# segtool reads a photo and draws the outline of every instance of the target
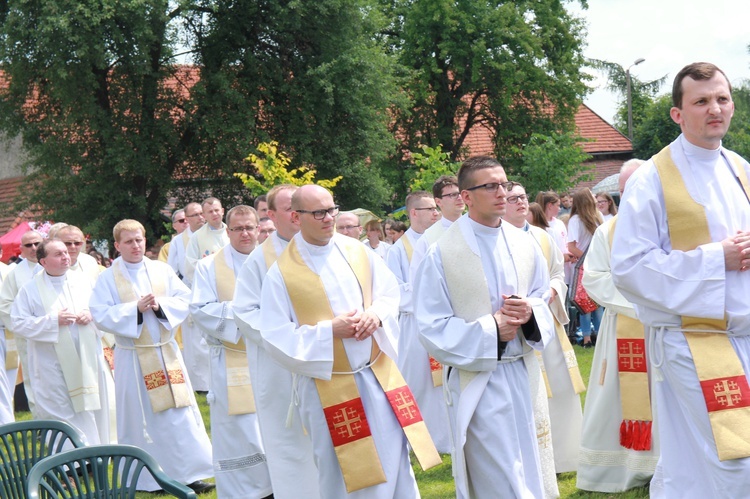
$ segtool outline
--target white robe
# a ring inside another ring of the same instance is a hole
[[[257,412],[275,499],[319,498],[318,472],[315,463],[310,435],[304,431],[296,406],[293,410],[293,420],[286,424],[292,398],[292,374],[268,354],[262,344],[259,319],[262,285],[268,271],[262,247],[258,246],[246,260],[237,277],[233,308],[236,325],[246,341],[247,352]],[[269,236],[278,256],[288,243],[275,232]],[[296,477],[291,481],[290,476]]]
[[[115,351],[115,380],[118,420],[118,437],[120,443],[134,445],[148,451],[171,478],[186,484],[212,476],[211,445],[196,403],[187,407],[173,408],[153,413],[132,339],[140,336],[143,324],[138,324],[137,302],[121,302],[113,274],[113,268],[109,268],[100,275],[90,301],[91,312],[98,327],[115,335],[117,344]],[[166,320],[158,319],[153,310],[141,314],[155,344],[159,342],[160,322],[172,333],[170,341],[182,362],[174,336],[174,330],[188,315],[190,292],[180,281],[170,267],[162,262],[145,260],[138,264],[124,264],[126,276],[133,282],[139,294],[143,295],[152,291],[150,282],[158,279],[164,284],[165,296],[157,299]],[[138,490],[155,490],[160,488],[150,476],[141,475]],[[188,389],[192,389],[189,376],[185,376]],[[119,257],[113,264],[121,262]]]
[[[183,241],[183,238],[187,238],[188,242],[192,234],[188,226],[183,233],[175,235],[170,242],[170,248],[168,256],[167,263],[172,267],[176,274],[182,278],[184,277],[186,271],[185,266],[186,263],[185,258],[186,249],[187,247]]]
[[[199,329],[195,325],[191,316],[182,324],[183,349],[184,359],[194,390],[204,392],[209,390],[210,369],[209,348]],[[225,224],[219,229],[213,230],[208,223],[191,235],[185,255],[185,273],[182,281],[191,288],[197,262],[220,249],[229,243]],[[211,245],[205,247],[201,244],[203,240],[198,238],[205,233],[210,234]]]
[[[384,241],[380,241],[376,249],[371,247],[370,240],[366,239],[362,242],[366,247],[380,256],[381,258],[385,259],[391,245]]]
[[[589,295],[605,308],[592,363],[586,398],[577,480],[577,487],[584,490],[613,493],[620,492],[647,484],[654,473],[659,455],[659,440],[655,420],[652,427],[652,447],[650,451],[637,451],[620,446],[620,428],[622,416],[616,335],[617,313],[636,319],[635,309],[616,288],[612,279],[610,264],[610,246],[609,242],[611,223],[604,223],[595,232],[584,265],[583,283]],[[656,413],[652,400],[652,416]]]
[[[41,266],[28,260],[24,260],[12,266],[5,276],[0,293],[0,317],[6,328],[12,331],[11,312],[12,305],[19,291],[35,274],[41,270]],[[26,368],[22,369],[24,388],[32,416],[36,417],[34,398],[30,379]],[[18,336],[15,340],[19,358],[19,362],[22,367],[26,365],[26,339]],[[10,394],[14,393],[17,374],[17,369],[6,370],[7,382],[12,385]]]
[[[232,302],[220,302],[216,284],[215,257],[223,256],[227,265],[235,274],[247,258],[227,244],[222,255],[213,254],[197,263],[194,277],[190,310],[196,325],[203,333],[210,347],[211,359],[211,387],[207,398],[210,406],[214,469],[218,496],[228,499],[253,499],[266,497],[272,493],[270,478],[256,413],[235,415],[229,415],[227,388],[226,351],[221,341],[236,343],[241,339],[234,321]]]
[[[680,315],[721,319],[726,311],[731,342],[737,352],[746,374],[750,371],[750,272],[726,271],[721,241],[741,230],[750,230],[750,205],[720,150],[710,151],[695,147],[681,135],[670,147],[672,158],[682,175],[691,198],[708,208],[706,214],[712,242],[689,252],[672,251],[668,230],[660,179],[651,160],[642,166],[630,178],[623,198],[613,246],[611,262],[615,284],[625,297],[634,304],[639,320],[652,328],[648,335],[650,362],[656,380],[653,396],[656,401],[664,481],[664,496],[669,497],[744,497],[750,489],[750,457],[719,462],[704,400],[700,389],[692,358],[684,336],[676,332],[657,333],[654,326],[665,325],[681,326]],[[743,161],[744,169],[750,177],[750,166]]]
[[[401,302],[399,308],[399,328],[400,332],[398,345],[399,357],[398,366],[413,394],[422,412],[423,418],[437,449],[441,453],[451,453],[450,428],[447,407],[444,400],[442,386],[434,387],[428,353],[419,341],[418,327],[414,316],[413,299],[414,284],[410,277],[410,263],[403,242],[400,238],[389,250],[386,259],[389,268],[395,275],[399,283],[401,295]],[[411,258],[423,236],[410,228],[402,237],[408,238],[414,250]]]
[[[451,262],[443,262],[439,245],[429,248],[424,260],[418,287],[432,292],[416,295],[416,313],[422,344],[440,362],[451,367],[447,387],[451,400],[449,406],[454,442],[453,462],[458,498],[512,497],[535,498],[543,497],[543,487],[538,454],[537,435],[532,409],[528,374],[523,361],[499,362],[496,320],[489,313],[474,321],[468,322],[455,316],[445,278],[443,266]],[[502,295],[517,293],[517,271],[504,235],[505,230],[519,231],[505,222],[501,228],[495,229],[478,224],[465,215],[457,221],[468,245],[475,254],[480,256],[489,291],[492,310],[499,310],[503,302]],[[539,248],[535,245],[533,276],[529,276],[527,296],[533,307],[533,313],[542,335],[540,343],[530,343],[533,348],[542,349],[552,338],[554,327],[547,303],[550,285],[546,262]],[[522,355],[522,343],[517,337],[507,344],[503,359]],[[455,368],[478,373],[467,385],[463,387],[462,375]],[[471,288],[476,283],[466,283]]]
[[[552,445],[554,456],[554,466],[557,473],[576,471],[578,466],[578,456],[581,436],[582,412],[580,396],[576,393],[571,380],[567,361],[558,335],[554,334],[550,342],[544,349],[542,353],[543,362],[552,396],[547,400],[551,424]],[[531,228],[527,222],[527,229],[541,245],[540,237],[548,237],[552,262],[548,262],[550,274],[550,285],[556,292],[555,299],[549,306],[553,316],[564,327],[569,321],[565,304],[567,293],[564,272],[564,257],[551,236],[541,229]],[[568,355],[576,356],[571,350]]]
[[[0,425],[9,423],[15,421],[14,414],[13,400],[15,385],[15,380],[17,368],[6,370],[5,358],[6,354],[6,346],[5,329],[4,324],[0,320]],[[0,261],[0,286],[5,276],[11,269]],[[8,378],[13,375],[13,380]]]
[[[88,304],[92,289],[89,280],[76,273],[65,276],[51,277],[45,273],[43,277],[45,285],[55,288],[57,299],[51,310],[45,307],[35,279],[30,280],[20,290],[13,304],[11,316],[14,333],[27,339],[27,364],[36,406],[34,418],[58,420],[71,424],[81,432],[87,445],[97,445],[109,442],[109,427],[108,398],[105,373],[107,369],[101,349],[100,333],[95,330],[97,355],[94,359],[81,358],[81,362],[93,364],[97,375],[101,409],[77,412],[74,408],[55,347],[59,340],[58,312],[64,308],[76,314],[88,308]],[[69,327],[71,337],[79,353],[79,327],[75,323]],[[90,330],[84,334],[91,334]]]
[[[284,366],[296,375],[300,411],[304,425],[310,433],[320,476],[321,498],[415,498],[419,494],[409,460],[405,436],[381,387],[371,370],[367,367],[354,375],[385,476],[386,482],[347,494],[315,383],[313,378],[331,379],[333,364],[333,341],[331,320],[322,321],[313,326],[299,326],[278,266],[274,264],[268,272],[262,290],[260,326],[264,343],[268,351]],[[372,275],[372,310],[381,320],[383,325],[367,340],[344,339],[344,345],[352,369],[357,370],[369,362],[373,337],[378,343],[385,354],[395,359],[397,335],[396,315],[399,296],[397,282],[378,255],[368,252]],[[362,312],[362,297],[359,284],[335,241],[346,236],[335,235],[328,245],[321,247],[307,244],[299,233],[295,237],[302,258],[323,281],[334,316],[354,310]]]

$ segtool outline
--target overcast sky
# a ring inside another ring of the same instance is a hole
[[[667,83],[660,93],[670,93],[673,77],[684,65],[698,61],[712,62],[723,70],[734,85],[750,77],[750,28],[748,24],[750,4],[747,0],[588,0],[589,8],[583,12],[578,2],[574,0],[568,4],[569,10],[586,19],[588,32],[584,56],[614,62],[626,68],[639,58],[645,58],[645,62],[631,68],[631,74],[644,82],[668,75]],[[585,103],[603,118],[612,123],[619,96],[605,90],[606,80],[599,73],[590,85],[597,89],[585,99]]]

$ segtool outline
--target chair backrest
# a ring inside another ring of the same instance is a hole
[[[33,499],[52,497],[62,499],[101,497],[121,499],[135,498],[138,479],[145,468],[149,472],[164,491],[178,498],[195,499],[196,495],[190,488],[168,477],[152,456],[142,449],[128,445],[99,445],[85,447],[56,454],[39,461],[32,469],[28,478],[27,488],[28,498]]]
[[[82,447],[84,444],[78,431],[67,423],[51,420],[35,420],[10,423],[0,427],[0,497],[8,499],[26,499],[26,479],[32,467],[40,460],[53,454],[61,452],[66,449]]]

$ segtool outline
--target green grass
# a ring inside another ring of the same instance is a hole
[[[455,497],[454,487],[451,470],[451,459],[449,455],[443,455],[443,464],[427,471],[422,471],[412,455],[412,464],[422,498],[427,499],[447,499]],[[623,499],[639,499],[648,497],[648,487],[631,490],[623,493],[597,493],[578,490],[576,486],[576,473],[561,473],[557,480],[562,498],[585,499],[618,498]],[[588,383],[594,349],[584,349],[575,345],[575,350],[583,379]],[[210,434],[210,425],[209,410],[205,395],[196,395],[206,427]],[[155,494],[140,493],[135,497],[144,499],[162,497]],[[20,421],[30,419],[30,413],[16,413],[16,419]],[[201,495],[201,499],[214,499],[218,497],[214,490],[212,493]],[[581,394],[582,405],[585,400],[585,392]]]

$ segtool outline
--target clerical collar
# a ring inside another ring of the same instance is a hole
[[[218,228],[214,228],[209,224],[207,224],[210,231],[220,231],[225,229],[225,226],[222,222],[222,225]]]
[[[475,221],[470,217],[466,216],[474,233],[480,236],[484,235],[491,236],[496,236],[501,233],[502,224],[502,220],[500,226],[496,227],[489,227],[485,225],[479,223]]]
[[[123,259],[122,258],[122,262],[127,269],[132,270],[136,270],[140,268],[144,263],[142,259],[141,261],[136,263],[132,263],[128,262]]]
[[[65,281],[66,275],[64,274],[60,276],[53,276],[45,272],[46,276],[52,284],[57,284],[61,283]]]
[[[229,251],[231,256],[233,260],[240,262],[244,262],[245,260],[249,255],[250,254],[244,254],[240,252],[233,248],[231,244],[226,246],[227,250]]]
[[[310,255],[314,257],[328,254],[332,250],[334,246],[334,242],[332,237],[328,242],[328,243],[322,246],[311,244],[304,240],[304,238],[300,236],[299,241],[306,248]],[[345,235],[341,237],[346,237]]]
[[[693,144],[686,139],[684,135],[680,135],[680,142],[686,155],[698,161],[712,161],[718,159],[721,153],[721,145],[715,149],[706,149]]]

